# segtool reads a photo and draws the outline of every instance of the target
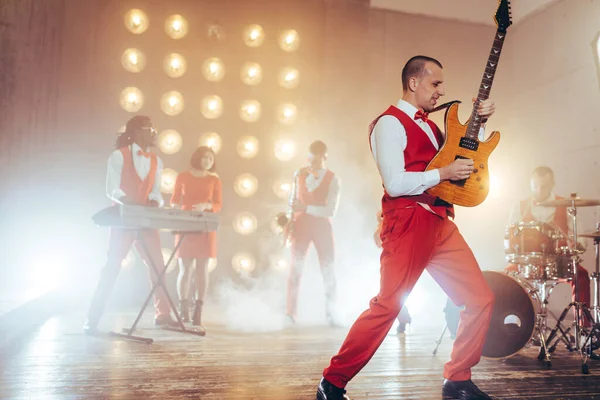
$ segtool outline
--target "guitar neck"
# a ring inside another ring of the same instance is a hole
[[[490,52],[479,88],[478,93],[467,129],[466,136],[477,141],[481,125],[486,120],[480,117],[477,112],[477,108],[482,101],[488,99],[498,64],[506,33],[498,30],[495,35],[493,44]]]

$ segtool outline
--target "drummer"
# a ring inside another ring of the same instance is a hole
[[[537,204],[546,201],[559,200],[563,198],[554,194],[553,189],[555,184],[553,171],[549,167],[543,166],[539,166],[533,172],[530,179],[531,196],[517,203],[514,207],[511,214],[509,224],[515,224],[521,222],[543,222],[552,225],[560,230],[564,237],[571,237],[573,230],[572,221],[567,215],[567,211],[566,207],[542,207]],[[587,270],[578,264],[577,269],[578,283],[580,295],[580,301],[590,307],[590,278]],[[517,272],[518,268],[516,264],[511,264],[504,270],[508,272]],[[573,301],[575,301],[575,285],[573,280],[569,281],[572,288],[572,293]],[[577,248],[585,250],[586,244],[584,240],[579,241]],[[559,246],[567,246],[567,241],[559,241]],[[590,321],[583,321],[586,326],[590,326]]]

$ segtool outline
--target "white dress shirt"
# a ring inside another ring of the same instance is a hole
[[[111,153],[108,162],[106,185],[106,193],[109,198],[115,201],[119,201],[119,199],[125,195],[124,191],[120,188],[121,182],[121,178],[124,161],[121,151],[118,149]],[[134,142],[131,146],[132,157],[135,170],[140,179],[144,180],[149,175],[151,164],[151,158],[138,155],[137,152],[142,149]],[[163,167],[163,162],[157,155],[157,164],[156,173],[152,190],[147,199],[158,202],[160,207],[164,206],[164,201],[161,194],[160,187],[161,178]]]
[[[340,196],[340,182],[338,177],[334,175],[329,186],[326,205],[322,206],[314,205],[306,205],[306,213],[314,216],[328,218],[334,217],[338,208]],[[310,173],[307,175],[305,183],[308,191],[313,192],[320,186],[327,171],[327,169],[320,169],[316,176]],[[290,194],[289,202],[290,208],[298,200],[298,186],[299,172],[298,170],[294,176],[292,188]]]
[[[405,170],[404,150],[407,146],[407,140],[406,129],[396,117],[387,115],[380,118],[374,127],[370,138],[372,153],[383,181],[386,192],[393,197],[415,195],[421,194],[432,187],[440,183],[440,175],[438,169],[422,172],[410,172]],[[415,122],[421,128],[431,141],[435,148],[439,150],[439,146],[435,135],[428,123],[419,118]],[[413,119],[418,109],[404,100],[399,100],[397,107]],[[482,126],[479,136],[480,140],[486,135]]]

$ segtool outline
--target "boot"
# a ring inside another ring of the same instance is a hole
[[[190,317],[189,302],[188,300],[181,300],[179,304],[179,314],[183,322],[188,322],[190,321]]]
[[[196,300],[195,302],[195,306],[192,319],[192,325],[200,327],[199,328],[199,330],[205,332],[204,328],[202,326],[201,322],[201,318],[203,302],[202,300]]]

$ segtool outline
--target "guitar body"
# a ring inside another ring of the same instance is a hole
[[[468,158],[474,161],[474,171],[468,179],[461,181],[445,181],[427,191],[428,194],[435,196],[451,204],[467,207],[473,207],[482,203],[486,198],[489,192],[489,177],[488,160],[490,155],[499,143],[500,135],[497,131],[492,132],[488,140],[484,142],[477,141],[478,145],[475,151],[461,143],[466,134],[468,122],[462,125],[458,118],[458,101],[449,107],[445,116],[445,124],[446,140],[438,153],[428,165],[426,171],[443,167],[451,163],[458,158]]]

